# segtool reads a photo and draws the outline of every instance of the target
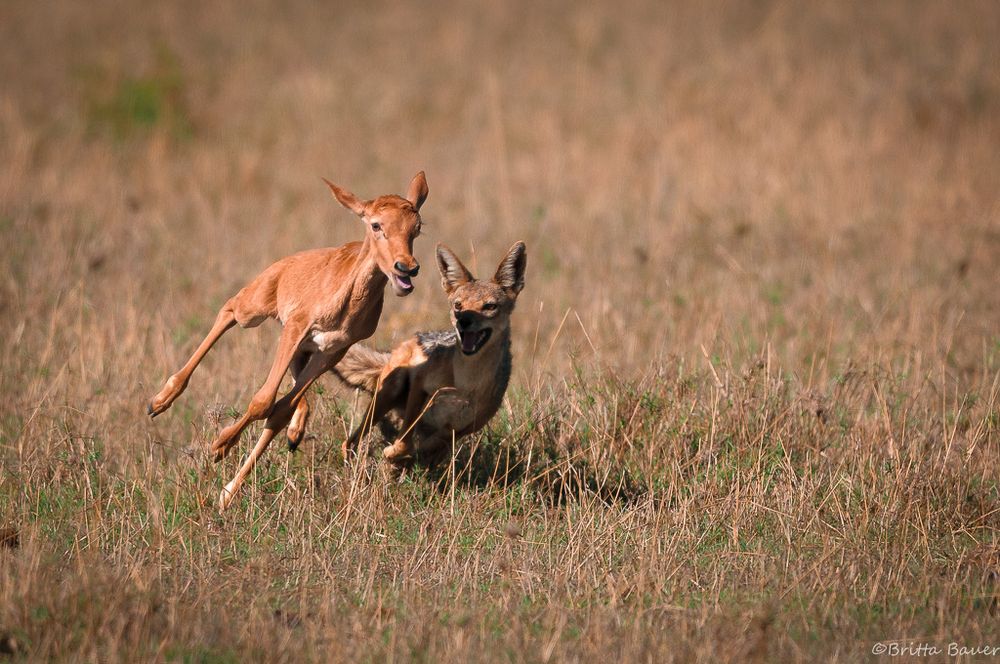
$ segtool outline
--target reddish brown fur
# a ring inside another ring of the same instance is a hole
[[[242,432],[252,421],[268,418],[262,436],[234,478],[221,493],[220,504],[223,509],[230,503],[237,489],[275,435],[288,425],[290,443],[297,444],[303,437],[309,409],[305,393],[314,380],[337,363],[352,344],[373,335],[382,310],[385,284],[390,282],[397,295],[404,296],[412,290],[411,278],[419,267],[412,255],[412,244],[420,229],[419,209],[428,194],[423,171],[412,178],[406,198],[390,194],[365,202],[351,193],[326,180],[337,201],[360,216],[366,224],[365,240],[333,248],[305,251],[279,260],[261,273],[222,307],[210,332],[187,363],[168,380],[146,409],[154,417],[167,409],[184,390],[194,370],[219,337],[234,325],[254,327],[271,317],[281,321],[283,329],[268,378],[253,397],[244,415],[220,433],[209,447],[218,462],[238,441]],[[289,367],[295,382],[291,391],[275,404],[278,388]]]

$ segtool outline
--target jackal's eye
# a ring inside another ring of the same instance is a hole
[[[461,303],[457,301],[453,303],[454,312],[455,310],[457,312],[462,310],[462,305]]]
[[[495,311],[498,307],[497,303],[492,302],[488,302],[482,305],[482,310],[487,312],[491,311]]]
[[[376,222],[371,224],[371,227],[374,233],[375,231],[376,233],[381,232],[382,228],[381,224]]]

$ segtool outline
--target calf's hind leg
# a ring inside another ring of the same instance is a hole
[[[211,330],[185,365],[168,379],[159,393],[153,397],[147,405],[147,412],[150,417],[154,417],[168,409],[173,402],[184,391],[193,372],[204,357],[221,336],[237,322],[230,300],[219,312]]]

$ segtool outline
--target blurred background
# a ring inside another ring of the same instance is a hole
[[[366,197],[403,190],[414,171],[426,169],[431,191],[416,256],[430,266],[435,242],[447,242],[485,276],[515,239],[528,242],[531,269],[517,319],[520,368],[566,322],[549,362],[555,371],[570,349],[629,370],[660,356],[718,351],[752,355],[769,342],[792,367],[819,353],[842,361],[850,354],[947,352],[954,371],[973,371],[998,342],[997,156],[1000,145],[1000,14],[995,3],[839,2],[660,3],[628,0],[617,3],[464,3],[172,2],[139,9],[132,3],[5,3],[0,12],[2,79],[0,167],[5,359],[15,366],[39,364],[39,351],[73,344],[92,390],[106,386],[135,400],[187,355],[226,298],[273,260],[295,251],[360,238],[359,224],[329,197],[319,178],[326,176]],[[426,271],[413,298],[389,301],[377,339],[381,344],[447,321],[435,273]],[[230,371],[266,371],[262,350],[252,333],[227,337]],[[115,348],[135,362],[124,371]]]

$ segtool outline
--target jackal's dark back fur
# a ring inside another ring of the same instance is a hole
[[[362,344],[354,344],[333,370],[336,376],[348,385],[372,393],[376,390],[379,376],[391,358],[390,352],[379,351]],[[451,329],[437,331],[420,332],[415,335],[420,347],[429,360],[439,353],[454,349],[457,342],[457,333]],[[501,393],[505,391],[511,374],[510,352],[506,352],[497,368],[496,387]],[[503,340],[509,350],[509,339]]]

